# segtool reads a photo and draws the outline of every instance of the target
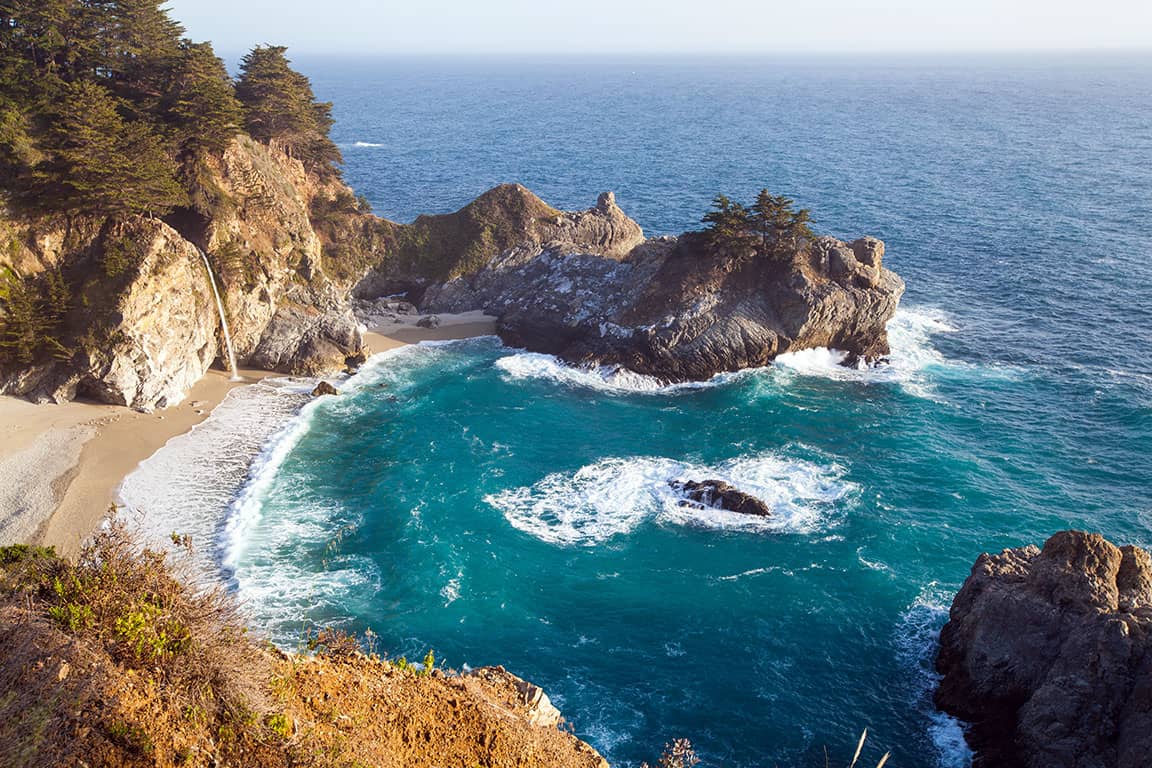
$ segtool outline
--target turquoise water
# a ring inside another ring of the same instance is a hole
[[[872,733],[865,765],[890,748],[893,766],[966,765],[957,726],[930,708],[931,658],[947,605],[979,552],[1041,541],[1058,528],[1083,527],[1132,543],[1152,544],[1152,266],[1152,58],[801,60],[384,60],[301,62],[324,98],[334,99],[347,177],[383,214],[406,221],[420,211],[451,210],[498,181],[522,181],[558,206],[587,207],[606,188],[653,234],[690,228],[714,192],[750,195],[765,185],[812,207],[819,229],[843,236],[878,235],[889,243],[887,263],[909,282],[905,304],[892,327],[893,365],[865,372],[836,368],[832,352],[796,354],[768,369],[722,378],[705,386],[660,391],[635,378],[608,380],[483,340],[408,348],[376,359],[336,397],[316,401],[265,447],[241,493],[218,500],[219,560],[256,623],[290,646],[316,621],[373,630],[388,654],[420,658],[429,647],[452,668],[499,663],[545,687],[580,734],[621,766],[653,759],[667,739],[689,737],[708,766],[822,766],[825,748],[846,762],[862,727]],[[765,499],[777,513],[769,523],[688,512],[674,502],[667,480],[720,476]],[[219,418],[267,412],[256,395]]]
[[[1147,540],[1148,510],[1119,504],[1137,478],[1077,445],[1075,431],[1032,416],[1040,403],[1063,396],[1057,382],[1025,368],[975,366],[935,354],[932,344],[960,333],[937,313],[905,310],[895,323],[896,355],[892,370],[838,372],[823,356],[805,355],[706,387],[657,392],[619,390],[592,373],[572,374],[546,358],[502,348],[495,339],[411,348],[385,356],[344,386],[345,395],[317,403],[281,443],[259,475],[270,483],[236,512],[249,527],[234,539],[235,577],[259,624],[291,644],[310,622],[335,622],[378,633],[382,649],[418,658],[430,647],[452,667],[500,663],[544,685],[581,734],[624,765],[651,756],[671,737],[691,737],[711,766],[818,765],[825,748],[846,755],[863,726],[903,765],[964,765],[955,728],[930,711],[927,666],[945,605],[979,551],[1035,540],[1067,526],[1104,529],[1127,540]],[[720,476],[770,502],[777,516],[767,525],[730,515],[692,513],[676,505],[666,480]],[[1136,449],[1151,447],[1145,434],[1132,434]],[[1103,401],[1120,396],[1124,385],[1112,383]]]

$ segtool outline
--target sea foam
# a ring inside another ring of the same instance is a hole
[[[498,359],[495,363],[507,380],[543,380],[571,386],[583,387],[609,393],[662,394],[695,390],[722,385],[737,378],[750,374],[752,370],[733,373],[722,373],[707,381],[666,384],[657,378],[641,374],[616,366],[581,367],[569,365],[552,355],[528,352],[521,352]]]
[[[843,365],[849,354],[836,349],[816,348],[784,353],[774,360],[774,372],[783,377],[800,376],[815,376],[841,381],[849,381],[867,384],[888,383],[900,385],[908,394],[923,397],[932,397],[932,389],[929,374],[931,369],[952,364],[932,345],[932,337],[939,334],[955,333],[960,329],[941,311],[929,308],[904,307],[898,310],[887,326],[890,353],[886,360],[875,364]]]
[[[303,379],[275,378],[232,390],[207,419],[187,433],[174,438],[134,470],[121,484],[118,494],[123,506],[120,513],[152,546],[161,545],[174,533],[191,536],[195,553],[194,563],[199,577],[219,578],[219,564],[227,547],[222,534],[230,501],[249,475],[250,465],[262,454],[268,441],[308,402],[308,394],[315,381]]]
[[[630,532],[645,522],[750,532],[811,532],[819,529],[835,504],[854,492],[857,486],[843,478],[843,468],[769,454],[735,459],[710,466],[654,457],[607,458],[570,473],[552,473],[533,485],[508,490],[486,496],[484,501],[499,510],[512,526],[540,540],[553,544],[591,546]],[[724,510],[682,505],[683,495],[672,488],[669,481],[720,479],[765,502],[772,509],[772,517],[749,516]]]
[[[814,376],[843,381],[899,384],[911,395],[931,397],[931,386],[926,373],[932,368],[950,364],[931,342],[933,336],[960,330],[945,314],[933,308],[900,308],[887,326],[891,351],[886,361],[873,365],[844,366],[848,353],[837,349],[815,348],[786,353],[777,357],[772,366],[721,373],[707,380],[668,384],[657,378],[636,373],[617,366],[584,367],[569,365],[552,355],[528,352],[521,352],[500,358],[495,363],[507,380],[539,380],[618,394],[669,394],[722,386],[748,378],[768,375],[788,379],[795,376]]]
[[[939,680],[933,664],[940,629],[947,619],[950,591],[933,581],[926,586],[903,614],[894,636],[898,658],[909,671],[908,684],[908,695],[923,720],[924,731],[936,754],[936,768],[970,768],[973,755],[965,743],[963,727],[960,721],[935,709],[932,703],[932,694]]]

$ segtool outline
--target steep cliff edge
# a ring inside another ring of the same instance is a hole
[[[334,179],[321,179],[282,152],[239,134],[219,157],[208,158],[193,185],[199,204],[177,209],[162,220],[139,215],[103,218],[92,216],[5,217],[0,223],[7,245],[0,257],[0,286],[8,307],[25,308],[29,315],[23,355],[8,353],[0,364],[0,392],[56,401],[82,397],[147,409],[175,403],[221,354],[220,323],[201,249],[206,253],[217,279],[240,363],[293,374],[315,374],[343,367],[362,353],[362,336],[347,300],[352,281],[366,269],[357,263],[381,259],[393,226],[363,212],[349,189]],[[23,295],[23,304],[9,299]]]
[[[1117,547],[1098,535],[1066,530],[1051,537],[1041,549],[1031,546],[980,556],[952,605],[949,620],[941,633],[937,668],[943,677],[936,695],[937,707],[972,724],[966,737],[976,753],[974,765],[1001,768],[1136,768],[1147,765],[1152,751],[1152,557],[1139,547]]]
[[[716,246],[703,231],[644,241],[638,227],[621,212],[608,194],[587,217],[601,211],[610,223],[531,235],[505,249],[471,243],[485,258],[469,259],[418,292],[423,312],[450,312],[481,309],[500,318],[499,333],[506,343],[556,355],[575,365],[620,367],[668,381],[701,380],[720,372],[765,365],[782,352],[829,346],[848,352],[853,360],[876,360],[888,353],[886,323],[893,315],[905,287],[898,276],[883,267],[884,244],[868,237],[849,244],[827,237],[801,238],[786,249],[774,248],[771,253]],[[464,265],[483,264],[458,274]]]

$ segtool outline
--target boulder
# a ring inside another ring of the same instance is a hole
[[[417,327],[428,329],[433,329],[439,327],[441,322],[439,317],[435,315],[427,315],[420,318],[416,323]]]
[[[335,386],[324,380],[320,380],[311,393],[312,397],[327,396],[337,396],[339,393]]]
[[[743,492],[725,482],[717,480],[706,480],[702,481],[669,481],[669,485],[674,489],[683,493],[685,498],[680,501],[680,505],[701,508],[715,508],[743,514],[765,517],[771,516],[771,509],[762,500]]]
[[[1031,546],[980,556],[952,605],[948,622],[942,630],[936,666],[941,678],[934,700],[940,709],[972,724],[966,736],[976,755],[974,766],[1038,768],[1143,768],[1152,754],[1152,559],[1146,551],[1130,546],[1118,547],[1096,534],[1067,531],[1052,536],[1041,549]]]

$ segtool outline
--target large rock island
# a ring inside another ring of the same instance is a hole
[[[950,619],[942,631],[937,666],[942,678],[935,700],[940,709],[971,723],[967,737],[976,754],[974,765],[1001,768],[1142,768],[1152,761],[1152,558],[1147,551],[1131,546],[1117,547],[1095,534],[1067,531],[1052,536],[1041,549],[1031,546],[980,556],[951,607]]]
[[[421,243],[433,251],[472,254],[437,274],[409,275],[422,311],[453,312],[481,309],[500,318],[499,333],[507,344],[552,354],[576,365],[620,367],[667,381],[702,380],[721,372],[765,365],[784,351],[826,346],[846,351],[851,362],[876,360],[888,353],[886,329],[905,287],[898,276],[883,267],[884,243],[871,237],[849,243],[813,235],[804,227],[756,236],[753,221],[721,236],[719,228],[645,240],[639,226],[621,211],[611,193],[602,194],[595,208],[576,214],[556,212],[523,187],[510,185],[496,189],[455,215],[418,219],[414,226],[422,228]],[[479,207],[487,221],[513,222],[521,236],[479,247],[476,239],[445,247],[444,242],[458,236]],[[405,287],[404,281],[376,279],[363,282],[357,292],[364,296]]]

